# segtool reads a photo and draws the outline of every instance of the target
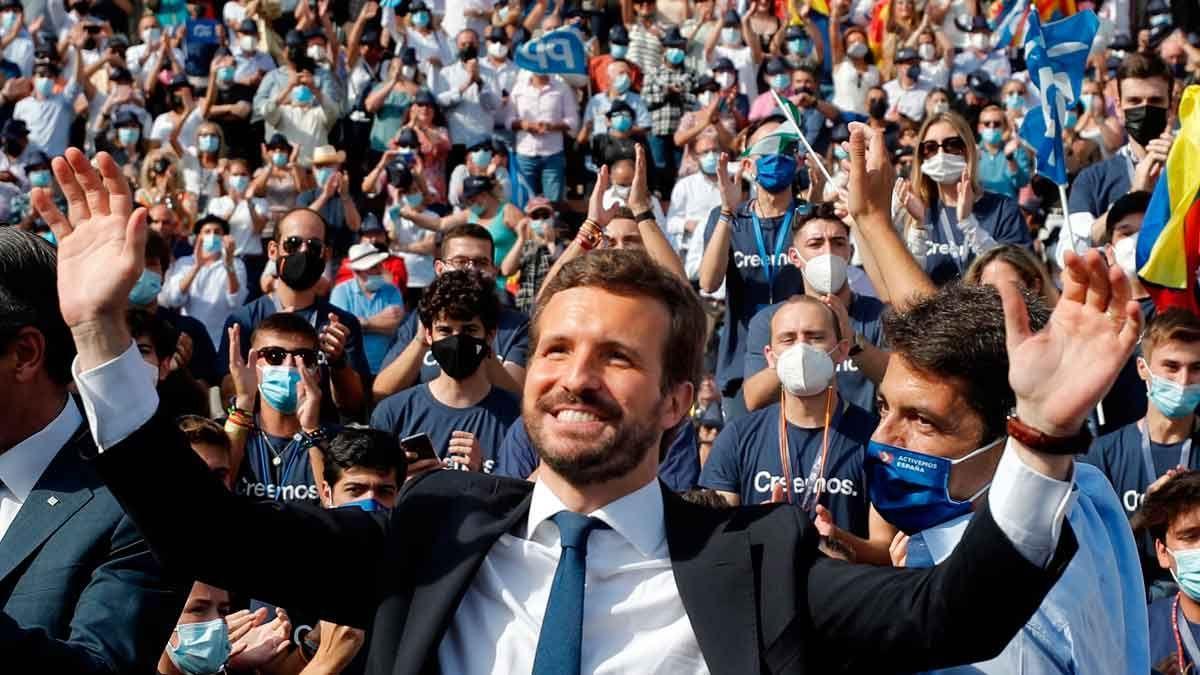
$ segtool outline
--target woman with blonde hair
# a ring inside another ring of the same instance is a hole
[[[165,204],[174,211],[180,222],[181,229],[189,230],[196,217],[196,206],[194,197],[188,194],[184,185],[178,157],[168,149],[162,148],[150,152],[143,163],[140,171],[139,186],[135,194],[135,202],[148,208],[158,204]]]
[[[985,252],[974,260],[963,277],[964,283],[979,285],[984,284],[998,288],[1003,284],[1019,283],[1023,288],[1040,296],[1047,307],[1053,308],[1058,300],[1059,294],[1044,264],[1028,249],[1015,245],[1007,244],[997,246]]]
[[[996,245],[1008,243],[1032,247],[1032,238],[1020,214],[1018,203],[1010,197],[981,190],[978,173],[978,152],[973,131],[961,116],[953,112],[943,112],[929,117],[919,132],[912,169],[912,184],[901,186],[898,192],[899,202],[915,221],[907,234],[909,248],[934,283],[939,285],[963,276],[972,260]]]

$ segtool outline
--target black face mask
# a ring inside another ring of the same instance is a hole
[[[888,106],[887,101],[883,99],[876,99],[869,104],[868,111],[869,116],[876,119],[883,119],[887,112]]]
[[[458,56],[459,60],[464,63],[470,60],[478,58],[478,50],[475,45],[471,44],[458,51]]]
[[[1166,107],[1144,105],[1136,107],[1123,109],[1125,120],[1124,127],[1128,134],[1141,145],[1145,146],[1152,140],[1160,136],[1166,130],[1168,111]]]
[[[919,64],[913,64],[907,67],[906,73],[909,79],[915,81],[919,79],[921,73],[921,69]]]
[[[25,142],[18,140],[10,139],[4,141],[4,150],[6,154],[13,157],[17,157],[21,155],[25,148]]]
[[[96,38],[89,37],[84,39],[83,45],[83,49],[88,50],[95,50],[97,47],[97,42]]]
[[[476,337],[461,333],[434,341],[431,346],[431,352],[434,358],[441,368],[447,375],[456,380],[462,380],[468,378],[476,372],[489,351],[487,343]]]
[[[297,291],[305,291],[311,289],[321,277],[325,266],[322,256],[307,250],[282,257],[279,261],[279,278],[290,288]]]

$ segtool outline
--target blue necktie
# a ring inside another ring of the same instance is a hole
[[[579,675],[580,669],[585,577],[586,567],[587,539],[593,529],[605,529],[609,526],[602,521],[567,511],[562,511],[551,517],[559,529],[562,552],[557,567],[539,637],[532,675]]]

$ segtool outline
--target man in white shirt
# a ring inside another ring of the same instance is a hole
[[[706,224],[712,210],[720,206],[720,190],[716,175],[721,153],[716,135],[700,135],[692,142],[691,151],[697,159],[700,170],[677,181],[671,193],[666,224],[667,232],[678,233],[680,256],[685,260],[692,258],[691,249],[694,245],[703,248],[703,229],[699,237],[694,236],[698,224]]]
[[[252,19],[245,19],[240,23],[236,36],[236,42],[231,43],[231,51],[235,58],[235,81],[246,86],[257,87],[266,73],[276,69],[276,64],[273,58],[268,54],[259,50],[258,24]]]
[[[911,120],[921,120],[925,113],[925,101],[930,88],[921,80],[921,64],[916,50],[905,47],[897,50],[895,59],[897,76],[883,85],[888,100],[893,110]]]
[[[75,116],[74,101],[80,90],[82,63],[76,48],[75,53],[76,67],[70,79],[62,88],[61,92],[55,92],[59,71],[58,64],[48,60],[40,60],[35,67],[33,94],[22,99],[14,107],[13,118],[24,121],[29,131],[30,141],[39,146],[50,156],[61,155],[68,145],[70,132]]]
[[[35,54],[35,49],[32,37],[28,32],[24,24],[24,11],[20,0],[3,0],[0,4],[0,47],[3,51],[3,58],[16,64],[20,69],[22,77],[31,77],[33,69]]]
[[[179,309],[182,314],[196,318],[204,324],[215,345],[220,343],[225,320],[233,310],[241,306],[247,294],[245,266],[234,254],[235,240],[230,236],[228,221],[210,214],[197,221],[194,254],[176,260],[167,272],[159,298],[160,305]],[[151,211],[151,218],[167,208],[158,204]]]
[[[484,76],[478,53],[478,37],[473,30],[464,30],[457,35],[458,60],[442,69],[440,83],[443,88],[437,95],[437,103],[445,114],[452,147],[449,164],[454,167],[460,162],[467,148],[490,139],[494,123],[494,115],[500,107],[500,97]]]
[[[735,512],[689,506],[655,484],[661,437],[690,410],[703,357],[704,313],[691,289],[640,252],[598,251],[567,264],[542,291],[523,405],[525,425],[542,461],[535,484],[463,472],[433,472],[411,482],[391,515],[311,511],[238,500],[212,477],[168,420],[153,417],[157,396],[123,322],[124,299],[137,277],[142,246],[124,244],[127,233],[139,238],[143,211],[130,220],[131,200],[111,157],[98,156],[101,178],[77,149],[55,165],[68,193],[86,196],[95,213],[80,204],[70,223],[39,190],[34,204],[59,237],[59,274],[77,281],[60,289],[60,304],[79,351],[73,370],[100,453],[94,465],[163,555],[187,574],[199,571],[279,604],[316,609],[328,620],[360,626],[373,621],[372,672],[414,671],[567,673],[644,671],[745,673],[772,662],[800,673],[842,668],[865,673],[894,666],[913,671],[986,658],[1012,636],[1062,574],[1076,547],[1071,529],[1061,524],[1071,502],[1073,459],[1086,416],[1113,381],[1136,343],[1142,319],[1118,270],[1108,277],[1098,254],[1068,260],[1063,296],[1047,329],[1034,336],[1018,289],[1002,288],[1016,412],[1009,441],[984,506],[953,555],[932,570],[908,571],[840,563],[817,554],[815,529],[793,508],[773,507]],[[874,138],[870,172],[864,168],[864,131],[856,127],[851,136],[855,163],[848,208],[888,254],[905,250],[889,218],[892,175],[881,135]],[[963,413],[955,383],[913,373],[914,388],[889,400],[896,413],[878,433],[882,440],[911,432],[963,444],[976,429],[922,430],[917,412],[932,401]],[[301,535],[337,584],[311,584],[310,569],[254,565]],[[629,197],[638,215],[650,208],[643,183]],[[169,485],[146,479],[134,467],[175,480]],[[178,522],[221,524],[179,531]],[[235,541],[241,555],[227,556]]]
[[[138,81],[144,81],[147,74],[146,69],[153,65],[162,49],[162,41],[167,38],[163,35],[163,30],[156,16],[152,14],[147,14],[138,21],[138,34],[141,38],[142,43],[130,46],[126,51],[126,66]],[[183,65],[185,56],[181,49],[170,47],[174,63]]]

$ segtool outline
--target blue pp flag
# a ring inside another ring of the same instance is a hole
[[[1059,185],[1067,185],[1067,179],[1061,127],[1067,116],[1067,107],[1079,100],[1081,85],[1088,55],[1099,26],[1099,21],[1094,12],[1088,10],[1042,26],[1036,12],[1029,13],[1025,45],[1025,58],[1032,85],[1038,90],[1042,103],[1040,107],[1028,112],[1019,135],[1038,152],[1038,172]]]
[[[514,58],[515,64],[522,69],[541,74],[568,74],[587,75],[587,59],[583,41],[576,29],[565,27],[545,33],[539,38],[527,41],[517,49]]]

